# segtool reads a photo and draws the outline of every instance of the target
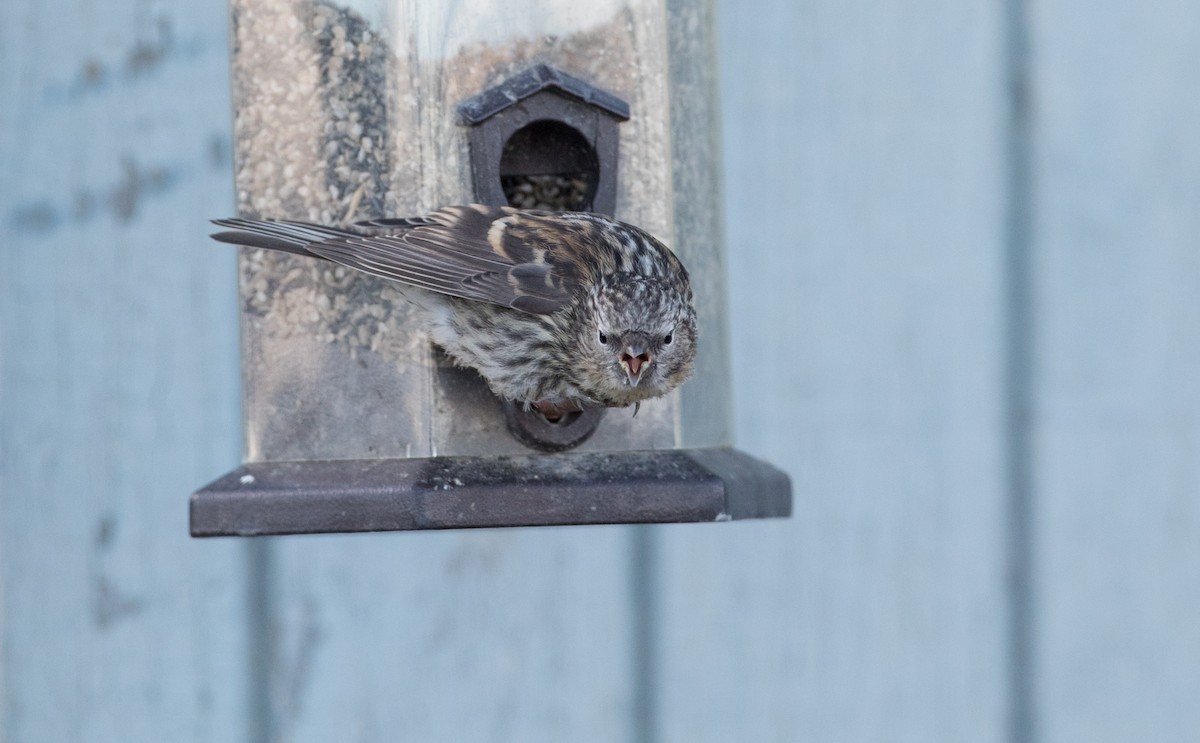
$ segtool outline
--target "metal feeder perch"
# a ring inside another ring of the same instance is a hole
[[[414,215],[445,205],[474,202],[599,211],[639,225],[667,241],[686,262],[696,288],[702,337],[696,377],[669,395],[632,410],[595,411],[554,423],[497,400],[473,371],[457,368],[416,327],[409,309],[388,282],[308,259],[245,249],[240,256],[246,463],[191,496],[191,532],[194,537],[595,523],[668,523],[790,516],[792,495],[786,474],[731,447],[720,231],[703,221],[718,212],[709,44],[686,28],[693,24],[669,22],[660,2],[599,2],[586,13],[506,13],[531,27],[498,39],[482,3],[477,24],[433,55],[417,33],[421,8],[357,2],[349,7],[310,0],[232,0],[235,157],[239,210],[247,216],[299,219],[338,225],[372,217]],[[672,3],[672,20],[698,3]]]

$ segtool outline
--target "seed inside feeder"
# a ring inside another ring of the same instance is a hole
[[[552,174],[550,175],[514,175],[501,177],[501,184],[508,203],[515,207],[526,209],[537,209],[553,211],[588,211],[591,206],[591,189],[585,174]]]
[[[550,120],[539,120],[520,128],[505,142],[499,169],[502,190],[509,204],[519,208],[559,211],[587,211],[591,209],[599,174],[599,162],[594,148],[581,132],[566,123]]]

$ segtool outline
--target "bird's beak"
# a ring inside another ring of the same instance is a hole
[[[634,341],[627,344],[620,355],[620,364],[624,371],[631,386],[637,386],[640,381],[642,371],[652,363],[652,358],[645,343],[640,341]]]

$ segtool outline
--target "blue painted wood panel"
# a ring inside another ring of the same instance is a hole
[[[342,536],[275,540],[271,562],[271,610],[274,622],[269,739],[293,741],[353,740],[357,741],[430,740],[499,741],[629,740],[633,733],[633,689],[630,534],[628,528],[575,528]]]
[[[792,3],[722,4],[720,24],[732,340],[738,444],[788,468],[797,494],[791,522],[667,529],[660,548],[658,643],[660,689],[659,734],[661,741],[936,740],[1003,741],[1006,728],[1006,626],[1003,397],[1004,115],[1002,15],[997,4],[944,2]]]
[[[1033,115],[1033,366],[1034,505],[1035,721],[1038,740],[1055,743],[1070,741],[1195,741],[1200,730],[1200,707],[1193,701],[1200,684],[1200,475],[1200,97],[1200,6],[1193,2],[1091,3],[1045,0],[1030,8]]]
[[[1189,2],[789,2],[724,3],[719,15],[733,359],[739,444],[790,469],[797,489],[792,522],[630,529],[575,529],[196,542],[186,537],[186,493],[238,461],[240,429],[233,255],[207,246],[205,218],[232,209],[224,4],[29,2],[0,7],[0,312],[0,741],[536,740],[743,741],[1190,741],[1200,724],[1190,693],[1199,685],[1200,476],[1200,264],[1199,15]],[[1008,593],[1014,503],[1029,504],[1031,584]],[[1026,73],[1032,104],[1014,136],[1013,18],[1028,25]],[[1024,442],[1032,490],[1014,502],[1013,442]],[[1027,258],[1029,306],[1013,307],[1014,250]],[[1014,646],[1013,616],[1028,622],[1029,655]],[[1015,418],[1011,393],[1025,391],[1032,418]],[[1030,363],[1010,365],[1014,326]],[[1025,696],[1031,725],[1018,725]]]
[[[210,4],[151,5],[126,1],[93,4],[63,1],[6,3],[0,15],[0,302],[0,741],[245,741],[248,724],[245,544],[189,541],[186,494],[236,461],[239,447],[234,257],[206,246],[205,216],[229,210],[232,200],[228,131],[227,59],[224,9]]]

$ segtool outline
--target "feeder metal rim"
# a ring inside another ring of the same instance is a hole
[[[193,494],[190,503],[191,534],[198,537],[563,525],[716,522],[741,519],[789,517],[791,513],[791,484],[787,475],[771,465],[730,447],[708,449],[602,452],[572,452],[544,455],[357,460],[331,460],[247,463]]]

